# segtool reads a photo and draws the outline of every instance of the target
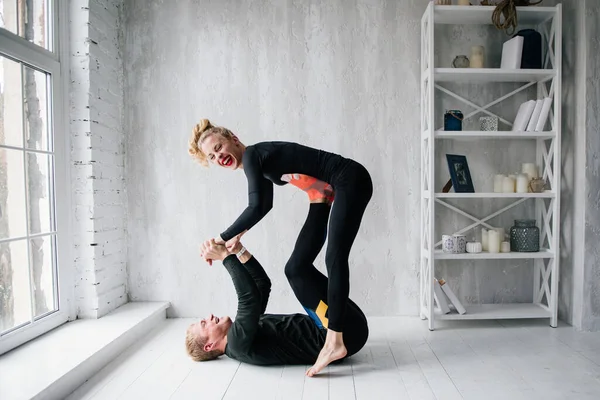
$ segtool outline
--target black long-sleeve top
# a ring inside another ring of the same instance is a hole
[[[259,143],[247,147],[242,158],[242,164],[248,183],[248,205],[232,225],[219,236],[226,241],[242,232],[251,228],[257,223],[273,208],[273,184],[284,185],[288,183],[281,180],[282,175],[294,173],[307,175],[328,183],[335,188],[344,169],[352,160],[348,159],[336,154],[290,142],[273,141]]]
[[[257,365],[310,364],[315,362],[325,341],[326,330],[318,328],[308,315],[298,314],[281,315],[277,314],[264,314],[268,300],[271,284],[266,273],[258,261],[253,257],[243,265],[235,255],[230,255],[222,261],[231,277],[238,297],[238,308],[236,316],[227,334],[227,344],[224,353],[229,357],[244,362]]]

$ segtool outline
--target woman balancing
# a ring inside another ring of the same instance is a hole
[[[224,244],[229,248],[235,246],[243,235],[264,217],[273,207],[273,184],[284,185],[290,182],[311,194],[311,190],[333,190],[334,199],[330,214],[328,229],[329,238],[326,251],[325,261],[329,279],[327,304],[321,305],[320,312],[325,308],[327,315],[327,331],[325,343],[315,363],[307,372],[307,376],[314,376],[330,363],[345,357],[347,352],[343,339],[344,329],[353,329],[342,325],[349,294],[349,255],[366,208],[371,198],[373,189],[370,173],[360,163],[336,154],[290,142],[278,141],[262,142],[246,146],[227,128],[212,125],[209,120],[203,119],[194,128],[188,152],[203,165],[208,166],[209,162],[230,170],[243,169],[248,181],[248,205],[231,226],[214,239],[217,244]],[[311,265],[324,243],[324,239],[315,241],[316,248],[309,252],[314,255]]]

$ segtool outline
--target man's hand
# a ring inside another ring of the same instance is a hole
[[[221,261],[225,258],[230,254],[225,246],[216,243],[214,239],[204,242],[201,247],[201,255],[205,260],[209,261],[209,264],[212,265],[212,260],[217,260]]]

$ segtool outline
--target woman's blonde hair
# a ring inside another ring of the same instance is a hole
[[[195,361],[207,361],[212,360],[217,358],[223,354],[220,350],[216,350],[204,351],[204,345],[206,344],[207,338],[197,338],[194,334],[192,330],[193,324],[188,327],[186,333],[185,344],[188,355]]]
[[[211,123],[208,119],[202,119],[199,123],[194,126],[191,138],[190,137],[188,153],[202,165],[206,167],[208,166],[207,156],[203,152],[201,148],[202,142],[212,135],[217,134],[226,139],[231,139],[234,137],[233,133],[224,127],[214,126]]]

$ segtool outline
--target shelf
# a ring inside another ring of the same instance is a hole
[[[533,303],[509,303],[507,304],[501,304],[465,305],[466,314],[459,314],[453,310],[448,314],[443,314],[438,311],[434,314],[436,319],[449,320],[465,320],[488,319],[515,319],[538,318],[551,318],[551,312],[541,306]]]
[[[471,83],[494,82],[537,82],[549,80],[556,75],[556,70],[552,69],[510,69],[488,68],[435,68],[435,73],[434,78],[436,82],[463,82]],[[429,72],[425,70],[425,75]]]
[[[538,252],[527,253],[523,252],[499,253],[490,253],[486,252],[478,253],[461,253],[459,254],[445,253],[441,250],[435,250],[434,254],[435,260],[480,260],[503,259],[543,259],[554,258],[554,253],[546,249],[542,249]]]
[[[548,191],[540,193],[435,193],[435,198],[462,198],[469,199],[480,198],[484,199],[501,198],[553,198],[556,196],[554,192]],[[429,192],[426,192],[424,197],[428,197],[427,196]]]
[[[551,139],[556,137],[556,132],[552,131],[537,132],[517,131],[445,131],[435,131],[434,136],[437,139],[504,139]]]
[[[492,14],[495,8],[494,6],[456,6],[452,5],[448,6],[438,5],[434,5],[434,24],[479,24],[483,25],[492,24]],[[536,25],[546,21],[556,15],[556,7],[547,7],[529,6],[527,7],[517,7],[518,19],[519,25]]]

